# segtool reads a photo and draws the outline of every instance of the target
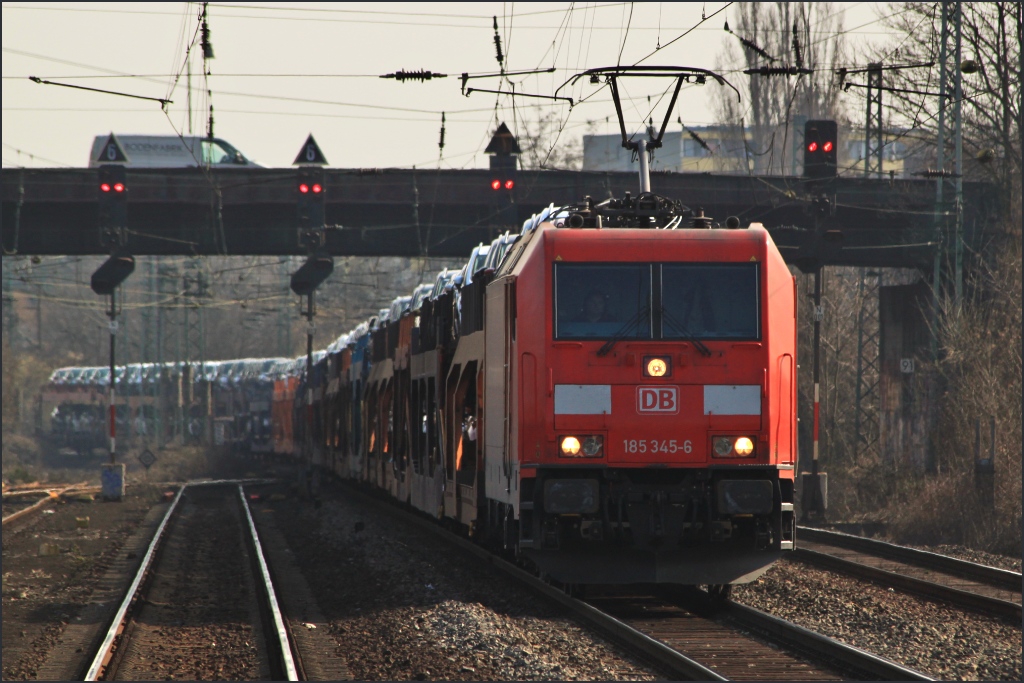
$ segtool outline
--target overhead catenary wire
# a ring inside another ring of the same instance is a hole
[[[574,17],[576,21],[567,30],[570,35],[567,38],[566,43],[570,42],[569,38],[571,38],[571,44],[574,46],[582,41],[579,38],[581,29],[578,23],[580,17],[584,18],[589,17],[587,13],[590,9],[599,7],[596,5],[587,5],[585,6],[581,4],[579,7],[570,6],[569,10],[561,9],[556,11],[567,17]],[[441,112],[429,111],[422,111],[424,112],[403,112],[413,115],[418,113],[422,114],[422,118],[414,119],[424,121],[435,120],[437,119],[432,118]],[[457,120],[462,121],[468,121],[467,117],[471,116],[469,112],[461,113],[458,111],[448,111],[445,108],[446,114],[454,116],[453,121]],[[210,5],[212,8],[213,6],[224,7],[223,12],[225,15],[237,12],[240,6],[228,5],[223,5],[216,3]],[[268,93],[267,95],[263,95],[256,93],[246,93],[240,96],[250,96],[265,97],[267,102],[272,101],[272,99],[277,93]],[[319,13],[314,10],[309,12],[304,12],[312,17],[323,16],[327,16],[327,12]],[[600,102],[605,102],[608,100],[597,97],[599,98],[589,99],[586,103],[591,103],[596,104]],[[245,110],[243,108],[236,108],[234,111],[226,107],[222,109],[218,106],[218,111],[224,111],[224,112]],[[625,8],[626,3],[613,3],[605,6],[612,7],[620,7]],[[284,11],[293,8],[282,7],[278,9],[280,10],[273,12],[279,15],[287,12]],[[638,23],[644,23],[642,22],[632,21],[632,31],[639,30]],[[434,13],[428,12],[417,13],[413,12],[409,14],[422,15],[429,19],[429,15]],[[524,86],[520,83],[516,89],[516,93],[524,91]],[[523,28],[523,22],[519,21],[516,25],[516,30],[521,30]],[[285,114],[276,114],[268,112],[260,112],[259,115],[287,115]],[[451,141],[452,145],[456,148],[458,147],[456,138],[453,137]],[[359,74],[355,74],[347,75],[343,74],[339,77],[359,77]],[[531,105],[521,102],[515,105],[517,107],[525,107]],[[526,16],[531,13],[520,12],[514,12],[521,17]],[[381,118],[370,114],[365,119],[370,119]],[[345,12],[345,16],[358,16],[357,14],[353,13]],[[546,111],[540,108],[542,105],[536,105],[535,111]],[[331,115],[317,114],[310,113],[309,116],[329,116]],[[383,10],[377,14],[383,15],[391,13]],[[324,77],[328,75],[309,75],[312,77]],[[565,129],[571,130],[573,126],[571,124]],[[510,27],[506,26],[504,30],[511,31]],[[503,34],[507,36],[510,36],[515,32]],[[362,103],[350,103],[357,106]],[[218,18],[222,12],[218,10]],[[661,46],[663,48],[669,44],[667,43]],[[568,118],[564,113],[562,118]],[[544,92],[541,90],[537,90],[534,92]],[[368,74],[368,76],[376,76],[373,74]],[[402,112],[394,112],[397,114],[401,114]],[[313,107],[309,107],[309,109],[316,109]],[[578,13],[583,10],[583,14]],[[573,64],[570,60],[569,65]],[[253,6],[254,10],[257,6]],[[593,16],[592,12],[589,16]],[[488,110],[480,110],[480,112]],[[519,114],[523,114],[521,110]],[[255,76],[259,74],[252,74]],[[222,77],[219,74],[218,77]],[[332,105],[327,106],[333,106],[333,102]]]

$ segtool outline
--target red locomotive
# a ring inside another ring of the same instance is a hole
[[[276,392],[279,402],[294,397],[295,449],[343,477],[363,481],[424,512],[457,523],[475,537],[501,545],[528,559],[543,573],[565,584],[656,583],[727,585],[753,580],[794,544],[793,498],[796,451],[795,282],[764,227],[722,229],[700,215],[683,229],[685,207],[649,192],[636,197],[549,210],[527,222],[520,236],[505,236],[477,251],[462,273],[445,272],[333,344],[313,373],[313,391]],[[315,396],[311,422],[303,399]],[[290,443],[281,418],[279,445]]]
[[[741,230],[556,227],[548,222],[524,236],[488,286],[483,386],[485,495],[491,519],[505,520],[507,539],[549,575],[568,583],[664,582],[686,584],[727,584],[751,581],[793,545],[793,479],[796,456],[795,283],[767,232],[760,225]],[[577,213],[565,216],[563,224],[592,222]]]
[[[761,226],[719,228],[700,215],[684,220],[685,206],[647,192],[638,197],[550,209],[528,221],[519,235],[505,235],[477,249],[462,273],[446,271],[314,355],[313,373],[306,377],[306,360],[262,359],[214,363],[189,377],[210,379],[211,405],[241,426],[221,435],[238,450],[273,451],[383,490],[399,500],[531,561],[539,571],[565,584],[660,583],[712,585],[722,594],[730,584],[751,581],[794,545],[794,466],[796,458],[796,284],[768,234]],[[55,372],[54,392],[61,390],[60,377],[82,368]],[[63,403],[89,402],[62,392]]]
[[[335,343],[295,396],[296,447],[341,476],[363,481],[418,509],[462,527],[472,536],[501,546],[532,562],[540,572],[566,584],[623,583],[706,584],[723,596],[731,584],[751,581],[794,545],[794,474],[796,458],[796,283],[769,235],[759,224],[741,230],[735,218],[722,229],[704,215],[651,192],[647,153],[658,146],[683,83],[728,82],[710,71],[682,67],[620,66],[589,70],[569,80],[610,84],[623,141],[640,162],[640,195],[547,210],[527,221],[519,235],[507,234],[475,249],[462,272],[445,271]],[[633,140],[627,133],[616,83],[619,78],[669,76],[677,82],[660,133]],[[312,413],[301,402],[315,396]]]

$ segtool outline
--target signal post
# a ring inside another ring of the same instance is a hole
[[[128,188],[125,165],[129,160],[112,132],[97,160],[100,164],[98,171],[98,222],[100,243],[111,250],[111,255],[91,277],[91,286],[94,292],[102,296],[109,296],[110,364],[109,405],[109,462],[101,470],[102,496],[108,500],[123,500],[125,488],[125,464],[116,462],[116,334],[118,328],[116,290],[125,279],[134,271],[135,260],[127,251],[127,200]]]
[[[804,177],[809,190],[822,196],[816,200],[814,217],[818,255],[814,270],[813,387],[812,459],[810,472],[803,472],[801,494],[802,522],[814,518],[824,520],[827,507],[827,473],[819,471],[820,439],[820,359],[821,327],[824,311],[821,301],[823,285],[822,278],[821,251],[830,247],[830,243],[841,237],[838,231],[821,231],[822,218],[831,211],[832,203],[825,194],[818,191],[837,176],[837,123],[832,120],[808,120],[805,125],[804,150]]]
[[[290,287],[297,295],[306,297],[306,307],[300,312],[307,320],[306,399],[306,428],[303,442],[304,468],[302,475],[305,490],[312,497],[316,491],[313,464],[313,365],[312,361],[315,307],[315,291],[333,270],[333,259],[325,250],[325,193],[324,170],[327,160],[310,134],[293,163],[298,166],[296,187],[298,241],[307,251],[307,261],[291,276]]]

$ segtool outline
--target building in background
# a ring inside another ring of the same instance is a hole
[[[803,141],[805,117],[794,117],[793,126],[784,140],[755,141],[750,129],[743,130],[738,126],[715,125],[689,128],[705,143],[706,147],[686,131],[665,132],[661,148],[655,150],[651,172],[702,173],[741,175],[753,173],[755,156],[771,155],[771,175],[801,176],[803,172]],[[634,172],[636,168],[631,151],[622,148],[620,134],[583,135],[583,171],[599,171]],[[934,144],[914,143],[902,137],[903,131],[893,130],[886,135],[887,143],[883,152],[883,176],[906,177],[927,167],[927,156]],[[863,126],[852,126],[839,123],[838,167],[840,175],[850,177],[862,176],[864,172],[865,143]]]

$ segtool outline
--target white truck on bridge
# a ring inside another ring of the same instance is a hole
[[[125,165],[131,168],[175,168],[205,166],[220,167],[261,167],[247,158],[242,153],[223,139],[189,136],[180,137],[172,135],[115,135],[128,160]],[[94,140],[89,159],[89,167],[98,167],[101,162],[100,155],[104,150],[110,135],[99,135]]]

